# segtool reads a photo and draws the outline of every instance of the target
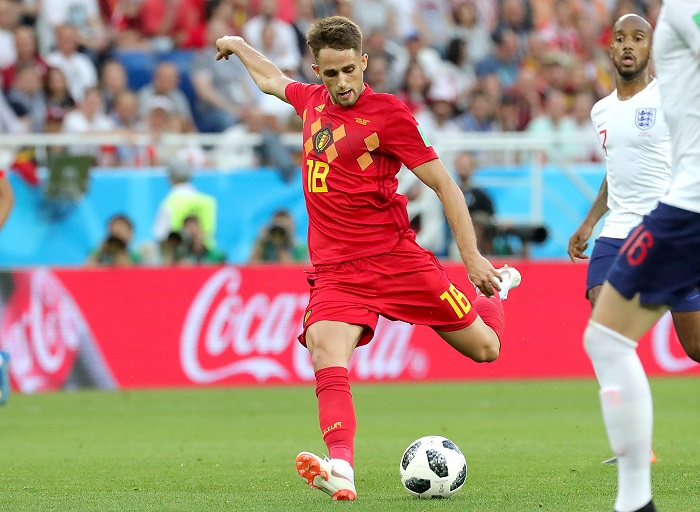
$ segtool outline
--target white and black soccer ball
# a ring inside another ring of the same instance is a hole
[[[399,467],[401,482],[408,493],[413,497],[426,499],[451,497],[463,487],[467,474],[467,465],[465,457],[455,443],[448,439],[440,436],[425,436],[411,443],[402,456]]]

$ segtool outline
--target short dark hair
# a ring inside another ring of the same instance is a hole
[[[348,18],[341,16],[331,16],[314,21],[306,33],[306,41],[316,61],[318,61],[320,51],[325,48],[337,50],[354,50],[360,55],[362,51],[362,34],[358,25]]]
[[[108,221],[107,225],[110,226],[116,222],[123,222],[133,231],[134,226],[132,221],[126,214],[118,213],[111,216]]]

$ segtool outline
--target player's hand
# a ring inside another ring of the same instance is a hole
[[[472,282],[485,296],[490,297],[495,293],[501,290],[501,285],[502,277],[499,273],[486,258],[479,254],[470,258],[466,265],[469,277]]]
[[[216,61],[223,59],[221,58],[228,60],[230,56],[234,53],[234,48],[244,40],[238,36],[224,36],[216,40],[216,46],[217,50]]]
[[[590,257],[584,254],[584,252],[589,246],[588,240],[592,233],[592,228],[582,224],[573,234],[569,239],[568,248],[568,254],[572,262],[576,263],[578,259],[587,259]]]

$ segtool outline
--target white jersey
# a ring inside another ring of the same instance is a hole
[[[653,45],[656,66],[662,97],[662,103],[672,138],[673,174],[669,192],[661,201],[672,206],[694,212],[700,213],[700,0],[665,0],[660,13],[654,34]]]
[[[605,220],[600,236],[625,239],[630,231],[641,222],[643,216],[655,208],[661,198],[668,190],[671,177],[671,144],[668,127],[661,106],[661,99],[657,80],[653,79],[644,89],[627,100],[619,100],[616,91],[596,103],[591,112],[591,118],[605,152],[608,193],[607,206],[611,210]]]

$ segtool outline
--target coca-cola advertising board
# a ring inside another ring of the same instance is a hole
[[[0,273],[0,348],[11,353],[10,375],[13,388],[26,393],[84,386],[107,388],[137,388],[271,384],[296,384],[314,380],[309,354],[297,341],[309,295],[303,266],[268,266],[234,267],[209,267],[57,270],[44,268]],[[499,359],[493,363],[477,364],[459,355],[428,328],[381,319],[372,343],[355,350],[350,373],[352,381],[395,381],[593,377],[592,367],[582,348],[582,334],[591,309],[584,297],[585,264],[519,262],[523,283],[505,300],[506,330]],[[640,342],[639,354],[649,374],[700,374],[700,367],[683,354],[668,314]],[[453,264],[446,267],[454,282],[470,289],[464,268]]]

